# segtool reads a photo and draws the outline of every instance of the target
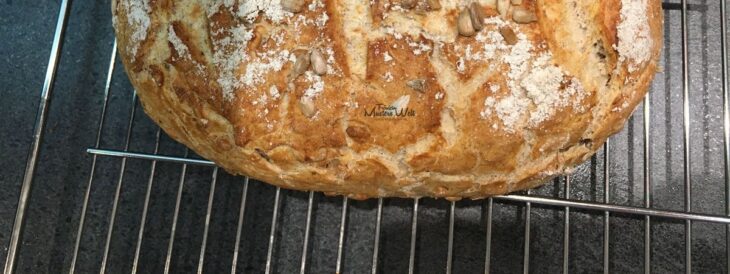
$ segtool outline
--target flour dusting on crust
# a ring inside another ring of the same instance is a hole
[[[170,25],[168,31],[168,40],[173,46],[178,55],[185,58],[192,59],[190,55],[189,51],[187,47],[180,38],[176,34],[172,25]]]
[[[651,36],[647,9],[648,5],[647,0],[621,0],[620,22],[617,27],[618,39],[618,45],[613,46],[619,53],[621,62],[628,62],[628,70],[631,74],[641,68],[641,64],[647,61],[651,58],[652,48],[652,40]]]
[[[279,22],[283,20],[286,16],[291,16],[291,13],[283,10],[279,0],[246,0],[244,1],[240,1],[240,7],[239,5],[238,15],[247,19],[251,21],[255,20],[259,13],[263,13],[266,18],[274,22]]]
[[[553,57],[550,51],[536,55],[536,50],[544,45],[534,45],[525,33],[520,32],[518,26],[511,26],[517,33],[517,41],[515,45],[507,45],[499,33],[495,30],[486,33],[482,32],[477,35],[477,41],[484,44],[483,51],[476,54],[471,53],[471,47],[467,47],[467,59],[474,60],[492,59],[497,50],[504,51],[500,60],[509,66],[506,79],[510,94],[498,100],[489,95],[485,100],[484,108],[480,113],[481,117],[485,119],[493,115],[499,118],[505,131],[513,133],[522,122],[523,117],[527,116],[527,126],[536,127],[553,116],[559,108],[570,106],[580,108],[580,102],[586,95],[579,80],[569,76],[558,66],[554,64]],[[499,26],[507,26],[503,20],[489,20],[488,24],[495,24]],[[500,89],[498,85],[490,85],[488,90],[493,93]]]
[[[150,11],[149,0],[126,0],[127,15],[127,22],[133,31],[130,38],[129,50],[133,58],[136,56],[140,43],[146,39],[148,30],[150,26],[151,22],[149,15]]]
[[[223,93],[223,97],[227,100],[233,99],[234,95],[234,91],[242,86],[243,80],[238,77],[236,71],[239,66],[249,59],[246,53],[246,48],[248,43],[253,37],[253,31],[246,28],[242,25],[233,28],[226,31],[228,35],[224,38],[219,40],[212,40],[216,48],[212,60],[219,70],[219,75],[217,81],[221,88]]]
[[[297,29],[309,26],[315,26],[322,31],[329,20],[329,15],[324,11],[325,5],[321,0],[313,0],[307,6],[308,11],[323,10],[315,19],[309,19],[302,14],[296,14],[284,10],[279,0],[249,0],[245,1],[223,0],[211,1],[208,7],[208,18],[221,11],[233,14],[248,23],[216,30],[213,34],[223,38],[211,40],[215,46],[213,60],[219,71],[217,82],[222,90],[223,98],[230,102],[235,96],[235,92],[243,87],[255,90],[265,83],[268,74],[280,72],[286,63],[295,63],[296,59],[294,52],[282,47],[285,42],[285,32],[274,31],[263,34],[263,41],[268,41],[262,53],[252,53],[248,46],[255,36],[254,28],[247,26],[254,24],[260,18],[265,18],[275,25],[290,25]],[[330,46],[323,49],[327,74],[340,75],[342,71],[334,66],[334,51]],[[321,92],[323,83],[321,77],[310,76],[306,80],[312,84],[307,94],[313,95]],[[331,41],[325,41],[320,44],[327,44]]]
[[[585,96],[585,92],[577,79],[567,80],[567,77],[559,67],[552,64],[552,57],[548,52],[535,59],[531,72],[520,83],[521,87],[526,91],[527,97],[531,99],[536,108],[530,113],[529,124],[535,126],[553,116],[558,108],[565,107],[571,105],[578,106],[578,104]]]

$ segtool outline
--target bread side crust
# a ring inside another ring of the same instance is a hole
[[[662,14],[660,1],[650,0],[648,14],[653,43],[651,59],[638,70],[631,73],[611,53],[607,58],[611,77],[606,86],[592,85],[590,75],[584,76],[586,85],[596,89],[586,103],[590,111],[581,113],[573,109],[560,110],[552,120],[530,129],[520,130],[519,134],[473,128],[479,121],[474,118],[474,106],[484,102],[478,92],[449,93],[445,90],[469,81],[444,82],[439,79],[445,73],[438,64],[418,66],[407,71],[435,82],[433,89],[425,92],[429,97],[416,109],[431,116],[398,123],[374,122],[358,118],[359,111],[345,103],[366,101],[379,96],[388,100],[395,97],[386,90],[368,86],[380,76],[366,74],[388,65],[375,63],[373,54],[369,55],[364,75],[359,75],[346,53],[352,52],[344,38],[354,34],[343,32],[345,1],[329,1],[325,4],[329,18],[326,34],[334,39],[335,63],[343,75],[338,81],[329,82],[319,99],[322,119],[312,123],[298,112],[297,99],[302,89],[282,95],[282,103],[272,110],[282,122],[266,133],[262,119],[239,113],[252,107],[249,101],[241,100],[226,104],[214,79],[215,72],[208,66],[195,71],[196,63],[205,63],[212,53],[212,41],[194,21],[179,21],[184,9],[188,15],[200,12],[204,22],[205,14],[197,1],[150,1],[151,17],[146,39],[141,41],[134,57],[130,49],[132,33],[140,26],[126,24],[128,13],[118,0],[112,3],[120,54],[145,111],[170,136],[233,174],[244,175],[287,189],[313,190],[360,199],[375,197],[414,197],[479,198],[532,188],[553,177],[567,173],[594,154],[609,136],[619,131],[646,93],[657,70],[657,63],[662,46]],[[593,3],[596,14],[588,14],[598,32],[592,34],[601,38],[608,50],[615,42],[618,7],[606,0]],[[579,70],[581,64],[569,63],[571,55],[560,56],[560,33],[542,35],[559,64]],[[175,22],[184,25],[174,31],[189,47],[190,59],[179,55],[168,40],[169,27]],[[424,58],[434,64],[446,59],[444,50],[427,56],[399,55],[394,58],[406,58],[417,64]],[[414,132],[412,136],[402,136],[409,141],[391,138],[377,139],[375,131],[382,128],[394,132]],[[561,26],[543,13],[539,13],[540,29],[553,28],[569,30],[575,26]],[[567,1],[541,0],[536,5],[546,9],[563,5]],[[385,48],[399,42],[391,39],[368,41],[371,54],[379,41]],[[357,123],[364,123],[371,136],[365,137],[352,133]],[[431,99],[438,91],[458,100],[449,98],[439,101]],[[277,82],[286,76],[286,66],[280,73],[267,81]],[[396,78],[392,84],[404,86],[408,78]],[[465,78],[479,78],[479,71],[474,71]],[[431,60],[438,54],[445,56],[435,63]],[[346,99],[338,91],[350,92],[350,98]],[[444,28],[455,28],[455,22],[450,22]]]

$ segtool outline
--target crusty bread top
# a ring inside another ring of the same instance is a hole
[[[440,0],[436,9],[432,1],[400,0],[385,1],[337,0],[117,0],[113,2],[114,23],[124,64],[147,113],[171,136],[234,174],[243,174],[287,188],[315,190],[361,198],[377,196],[475,198],[534,187],[547,178],[564,173],[594,153],[609,136],[618,131],[645,94],[654,75],[662,44],[662,14],[659,0],[516,0],[479,0],[478,12],[484,16],[483,29],[470,36],[459,32],[460,15],[474,0]],[[517,23],[516,10],[533,13],[536,21]],[[298,3],[301,10],[289,11]]]

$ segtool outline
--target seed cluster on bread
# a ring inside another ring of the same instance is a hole
[[[233,174],[246,175],[284,188],[316,191],[362,199],[372,197],[412,197],[479,198],[535,187],[548,179],[566,173],[596,152],[610,135],[617,133],[646,93],[657,69],[657,60],[662,47],[662,13],[660,0],[192,0],[113,0],[113,21],[125,67],[147,114],[169,135]]]

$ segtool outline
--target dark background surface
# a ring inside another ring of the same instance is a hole
[[[28,210],[18,262],[18,273],[63,273],[69,269],[85,192],[91,173],[92,156],[85,149],[95,145],[113,41],[109,1],[72,1],[70,11]],[[0,258],[5,258],[19,194],[60,3],[48,0],[28,1],[0,1],[0,138]],[[719,1],[693,0],[689,12],[689,61],[690,83],[692,210],[710,214],[725,214],[720,26]],[[99,272],[116,188],[121,180],[121,193],[106,266],[109,273],[130,273],[153,162],[129,158],[122,169],[122,159],[102,156],[97,158],[77,265],[77,273]],[[656,208],[679,210],[684,208],[682,96],[682,59],[680,13],[671,3],[665,13],[666,39],[662,73],[658,74],[651,91],[651,157],[652,201]],[[176,197],[183,168],[181,164],[156,163],[138,269],[139,273],[161,273],[165,263]],[[214,172],[212,167],[188,166],[184,176],[183,194],[171,262],[171,272],[195,272],[199,261],[207,205]],[[644,206],[643,110],[641,106],[624,131],[611,139],[609,163],[610,202],[623,205]],[[208,273],[230,272],[244,178],[231,176],[220,170],[217,175],[203,270]],[[248,190],[237,269],[242,273],[261,273],[265,265],[275,188],[252,180]],[[494,273],[522,272],[525,223],[525,204],[494,200],[491,267]],[[453,273],[483,273],[486,236],[486,201],[463,201],[456,204]],[[440,273],[446,268],[449,202],[422,198],[418,214],[416,272]],[[531,212],[530,271],[539,273],[562,271],[564,219],[564,209],[533,204]],[[391,199],[384,201],[380,243],[379,269],[386,274],[407,272],[413,200]],[[283,190],[273,266],[276,273],[291,273],[299,270],[307,208],[308,194]],[[341,198],[315,194],[309,249],[308,271],[312,273],[334,273],[341,212]],[[572,272],[600,272],[603,268],[603,212],[571,210],[569,266]],[[349,201],[343,268],[345,273],[366,273],[371,269],[377,201]],[[611,273],[643,272],[644,216],[611,214],[609,252]],[[118,60],[109,91],[109,102],[100,139],[100,148],[123,150],[131,111],[134,93]],[[684,221],[652,218],[651,228],[652,272],[683,272],[685,263]],[[726,272],[725,225],[694,222],[692,239],[693,269],[696,273]],[[604,201],[604,152],[600,152],[593,160],[579,167],[572,181],[571,198],[590,201]],[[157,128],[138,107],[135,109],[129,151],[154,153]],[[186,150],[162,133],[158,153],[165,155],[185,156]],[[562,179],[532,192],[538,195],[562,197],[565,190]]]

